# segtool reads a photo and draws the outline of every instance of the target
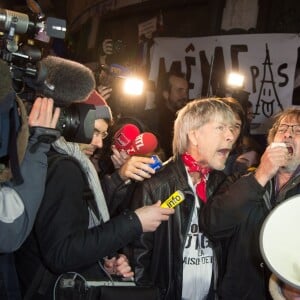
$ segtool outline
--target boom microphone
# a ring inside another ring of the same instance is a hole
[[[137,136],[133,142],[127,150],[128,155],[145,155],[150,153],[154,151],[157,147],[158,143],[157,139],[155,135],[149,132],[145,132]]]
[[[113,140],[114,138],[114,144],[119,151],[122,150],[128,151],[126,150],[128,150],[135,139],[140,133],[140,131],[138,127],[132,124],[126,124],[120,128],[115,134]]]
[[[68,106],[74,102],[82,102],[87,99],[90,94],[95,90],[95,81],[94,76],[91,70],[85,66],[77,62],[53,56],[48,56],[41,61],[42,66],[46,68],[46,84],[39,86],[35,89],[46,97],[52,98],[57,106]]]

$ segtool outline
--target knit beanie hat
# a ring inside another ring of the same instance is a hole
[[[96,119],[105,119],[111,121],[113,119],[111,110],[104,98],[95,90],[94,90],[87,99],[84,103],[93,105],[95,106],[96,114]]]

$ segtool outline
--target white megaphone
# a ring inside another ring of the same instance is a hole
[[[265,220],[260,232],[260,249],[265,262],[269,268],[279,279],[295,288],[300,289],[300,208],[300,195],[297,195],[286,200],[273,209]]]

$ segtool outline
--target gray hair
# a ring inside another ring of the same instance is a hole
[[[272,127],[270,129],[268,133],[267,141],[269,145],[270,144],[272,143],[277,132],[278,128],[280,124],[283,119],[285,119],[288,121],[293,120],[295,119],[300,125],[300,109],[295,107],[290,107],[279,113],[274,117],[275,120]]]
[[[176,156],[180,155],[187,151],[189,143],[188,137],[188,133],[193,130],[196,130],[201,127],[205,124],[212,120],[217,119],[221,117],[226,121],[232,122],[234,119],[234,114],[230,106],[225,103],[221,98],[207,98],[205,99],[197,99],[190,102],[186,104],[183,108],[179,110],[174,125],[173,150],[173,154]]]

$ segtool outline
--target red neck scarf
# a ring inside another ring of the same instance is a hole
[[[200,198],[205,204],[207,200],[206,193],[206,184],[208,177],[208,175],[211,170],[210,168],[205,168],[201,166],[200,165],[191,155],[186,152],[185,153],[181,155],[181,157],[185,165],[186,167],[187,165],[188,171],[189,173],[198,172],[200,175],[200,180],[196,185],[196,192],[199,198]]]

